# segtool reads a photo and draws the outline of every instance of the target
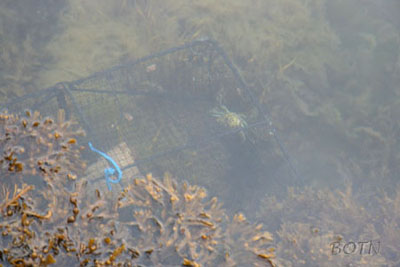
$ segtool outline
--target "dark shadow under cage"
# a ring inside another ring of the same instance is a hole
[[[286,186],[297,179],[296,170],[267,114],[262,108],[236,68],[219,45],[214,40],[201,40],[157,53],[127,64],[117,66],[76,81],[59,83],[52,87],[12,100],[4,105],[9,112],[18,113],[26,109],[37,110],[44,116],[53,116],[61,109],[65,110],[66,118],[78,121],[87,134],[79,143],[90,143],[99,150],[103,151],[113,158],[123,172],[121,185],[127,184],[130,173],[126,170],[136,167],[143,173],[151,172],[156,175],[161,175],[165,172],[170,172],[176,177],[207,186],[218,192],[226,202],[236,203],[246,196],[254,196],[255,191],[263,193],[277,190],[277,185]],[[104,172],[98,170],[96,163],[100,156],[86,148],[85,154],[88,160],[87,178],[95,184],[104,184]]]

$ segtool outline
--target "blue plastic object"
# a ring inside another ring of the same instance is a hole
[[[110,191],[112,190],[111,186],[111,182],[112,183],[116,184],[120,182],[122,178],[122,172],[121,170],[115,161],[109,156],[105,153],[93,147],[93,146],[90,141],[89,143],[88,143],[91,150],[99,154],[107,160],[110,164],[114,166],[114,168],[111,167],[109,168],[104,169],[104,170],[106,181],[107,186]],[[118,179],[112,179],[111,176],[115,174],[116,171],[118,173],[117,178]]]

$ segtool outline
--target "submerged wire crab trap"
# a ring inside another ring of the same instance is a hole
[[[108,189],[126,184],[131,176],[141,173],[152,172],[158,176],[167,171],[178,177],[207,185],[219,191],[223,191],[216,181],[227,181],[236,185],[246,185],[251,190],[257,186],[257,181],[265,180],[284,165],[293,178],[298,175],[269,118],[260,106],[236,68],[219,45],[214,40],[200,40],[154,54],[130,63],[117,66],[76,81],[59,83],[52,87],[22,97],[5,104],[8,111],[17,113],[26,109],[37,110],[44,116],[54,115],[63,108],[66,118],[78,121],[86,132],[86,136],[82,138],[85,144],[94,144],[84,152],[89,160],[86,177],[94,184],[105,186],[104,175],[108,176]],[[123,173],[119,185],[114,185],[118,179],[118,167]]]

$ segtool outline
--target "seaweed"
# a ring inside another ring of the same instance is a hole
[[[272,231],[277,233],[276,243],[277,257],[288,266],[327,266],[338,265],[345,266],[349,264],[376,266],[395,266],[399,264],[399,258],[397,254],[399,236],[397,230],[399,226],[399,215],[400,187],[396,188],[395,194],[390,195],[382,190],[374,193],[364,189],[354,192],[351,184],[347,184],[344,190],[313,189],[309,187],[305,189],[289,189],[287,198],[279,200],[272,196],[263,199],[263,208],[259,210],[258,218],[270,227]]]
[[[85,166],[77,140],[83,133],[79,128],[71,127],[73,122],[64,120],[63,111],[59,111],[59,117],[57,121],[49,117],[42,119],[38,112],[26,111],[24,117],[6,112],[1,113],[2,150],[4,155],[1,180],[2,186],[0,208],[1,229],[0,246],[0,262],[5,262],[15,266],[45,266],[53,264],[64,265],[99,266],[103,265],[132,266],[144,265],[159,266],[173,265],[194,266],[242,266],[248,264],[255,266],[275,266],[275,252],[272,235],[260,224],[251,224],[243,214],[236,214],[231,220],[216,197],[209,198],[205,189],[185,182],[179,183],[167,172],[161,180],[148,173],[145,177],[137,176],[115,197],[110,193],[104,193],[79,174],[73,180],[69,175],[72,171],[83,170]],[[42,170],[42,164],[37,164],[37,160],[44,160],[59,150],[64,152],[61,157],[55,157],[53,161],[47,161],[46,169]],[[18,171],[10,167],[20,163],[27,166]],[[32,177],[39,176],[44,183],[32,183]],[[20,150],[12,149],[17,141],[21,146]]]
[[[68,180],[74,180],[77,176],[86,167],[86,163],[80,159],[80,155],[82,148],[77,143],[76,138],[85,134],[83,130],[75,126],[76,122],[70,121],[65,121],[65,114],[63,110],[59,110],[57,121],[49,117],[42,118],[38,111],[33,112],[26,110],[23,116],[10,114],[6,111],[0,112],[0,150],[2,154],[0,161],[1,167],[0,171],[2,182],[9,184],[11,177],[19,177],[40,176],[49,184],[51,180],[63,177],[56,183],[64,183]],[[33,183],[33,181],[24,181],[28,183]]]

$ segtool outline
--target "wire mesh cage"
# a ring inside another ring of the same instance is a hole
[[[8,110],[17,113],[27,108],[40,111],[43,116],[56,114],[60,108],[64,110],[66,118],[78,121],[87,133],[82,139],[87,145],[90,141],[95,148],[108,154],[122,170],[123,175],[119,184],[123,187],[134,175],[151,172],[159,176],[168,171],[179,178],[206,185],[215,190],[227,201],[232,195],[226,185],[245,187],[249,193],[260,185],[261,181],[273,176],[281,168],[286,168],[292,177],[297,175],[288,155],[271,122],[258,103],[238,71],[218,44],[212,40],[200,40],[185,45],[157,53],[133,62],[117,66],[76,81],[59,83],[52,87],[14,100],[5,104]],[[103,169],[107,168],[108,162],[87,149],[85,153],[89,162],[86,177],[94,184],[105,190],[104,174]]]

